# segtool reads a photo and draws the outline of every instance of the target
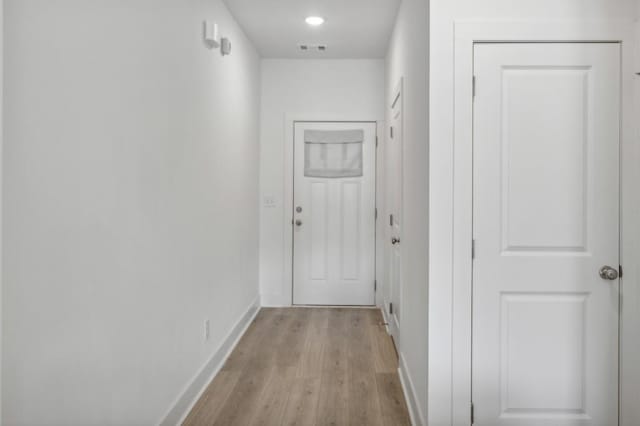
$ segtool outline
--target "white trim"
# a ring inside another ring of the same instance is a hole
[[[260,310],[259,298],[256,298],[232,328],[230,332],[210,358],[180,394],[166,414],[158,424],[165,426],[181,425],[193,407],[224,364],[229,356]]]
[[[377,307],[381,310],[385,327],[387,334],[391,335],[390,329],[389,326],[389,316],[387,313],[386,309],[383,307]]]
[[[4,132],[4,123],[3,119],[4,115],[4,0],[0,0],[0,424],[2,424],[3,403],[2,392],[3,375],[2,370],[3,361],[2,357],[3,349],[2,344],[3,338],[2,325],[3,311],[2,313],[3,299],[3,283],[2,279],[3,273],[3,232],[2,227],[3,219],[2,215],[3,209],[3,190],[4,186],[2,178],[3,174],[3,162],[4,142],[3,138]]]
[[[401,352],[399,355],[399,363],[398,372],[401,383],[407,404],[411,420],[411,424],[414,426],[424,426],[426,425],[423,414],[417,401],[417,395],[404,357]]]
[[[622,425],[631,426],[633,419],[625,420],[633,408],[631,398],[640,394],[638,375],[633,376],[634,369],[624,361],[634,359],[633,348],[637,345],[640,335],[634,327],[638,325],[640,295],[637,284],[640,280],[640,269],[636,265],[640,250],[633,241],[638,239],[639,219],[634,213],[640,203],[632,185],[639,180],[636,165],[640,160],[634,139],[633,100],[633,22],[629,20],[556,20],[548,21],[455,21],[454,70],[454,99],[453,160],[450,165],[453,177],[453,205],[448,207],[453,218],[451,283],[431,283],[450,287],[450,291],[436,292],[443,297],[429,299],[431,303],[449,311],[430,320],[430,327],[450,332],[450,340],[429,341],[430,357],[438,360],[436,379],[430,370],[429,379],[429,406],[439,406],[437,417],[432,419],[430,410],[428,423],[436,425],[468,425],[471,396],[471,292],[472,186],[472,97],[473,45],[477,42],[596,42],[600,41],[620,42],[622,46],[622,163],[622,265],[626,265],[622,291],[626,303],[621,316],[621,362],[622,389],[620,398]],[[448,386],[444,377],[450,377]]]
[[[398,107],[400,115],[400,125],[401,143],[399,155],[400,159],[396,166],[400,165],[400,170],[392,170],[399,175],[400,186],[404,192],[404,173],[403,166],[404,162],[405,132],[405,107],[404,76],[400,76],[394,90],[391,103],[389,105],[389,131],[385,132],[387,140],[391,141],[390,131],[393,120],[396,104],[399,103]],[[398,289],[400,306],[400,315],[388,315],[388,327],[397,347],[400,348],[400,343],[402,339],[401,327],[403,310],[402,305],[404,287],[402,277],[402,269],[399,273]],[[391,287],[391,278],[389,275],[391,268],[390,254],[385,251],[384,262],[384,272],[387,279],[388,277],[386,291],[388,299],[383,301],[384,311],[389,312],[393,297],[393,290]],[[404,195],[401,192],[399,210],[402,234],[397,237],[404,242],[405,221],[404,212]],[[392,236],[393,232],[393,227],[387,225],[389,216],[384,217],[385,232],[384,237],[384,245],[385,249],[394,250],[387,245]],[[387,182],[385,182],[386,196],[389,192],[389,183],[390,173],[386,173]],[[390,210],[390,200],[386,200],[387,214],[393,214]],[[392,149],[387,146],[387,150]],[[389,166],[386,170],[390,171]],[[397,322],[394,317],[398,318]],[[389,160],[385,157],[385,161]]]
[[[294,123],[299,122],[341,122],[352,123],[359,122],[376,124],[376,135],[379,139],[380,127],[384,120],[373,118],[367,118],[330,114],[302,114],[298,113],[294,114],[286,113],[284,119],[284,155],[283,164],[284,170],[283,195],[283,276],[285,292],[281,295],[262,295],[264,301],[270,302],[268,306],[288,307],[293,305],[293,234],[292,223],[293,201],[293,178],[294,156],[293,148],[294,134]],[[378,194],[378,188],[376,182],[376,194]],[[376,207],[379,207],[376,199]]]

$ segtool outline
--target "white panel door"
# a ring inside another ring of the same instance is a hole
[[[293,228],[294,248],[293,271],[293,303],[313,305],[375,305],[375,191],[376,123],[340,123],[296,122],[294,132],[294,195]]]
[[[476,96],[474,102],[474,223],[475,257],[473,265],[473,320],[472,391],[476,425],[551,426],[574,425],[611,426],[618,425],[619,229],[620,53],[619,45],[602,43],[516,44],[477,44],[474,53]],[[601,278],[599,270],[609,264],[611,279]]]
[[[402,215],[403,179],[402,154],[403,150],[402,83],[396,89],[391,108],[391,117],[388,144],[388,179],[389,221],[390,232],[388,237],[389,257],[388,261],[389,269],[389,303],[387,307],[389,316],[389,329],[397,349],[400,347],[400,330],[402,283],[401,254],[402,227],[403,219]]]

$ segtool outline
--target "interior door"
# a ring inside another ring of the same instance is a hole
[[[376,151],[376,123],[364,122],[347,123],[309,122],[296,122],[294,132],[294,191],[293,234],[294,242],[293,277],[293,304],[322,305],[375,305],[375,177]]]
[[[403,219],[402,214],[402,197],[403,193],[402,160],[403,127],[402,122],[402,85],[400,84],[396,90],[391,107],[391,119],[390,123],[388,152],[389,164],[388,168],[389,190],[388,194],[389,206],[389,225],[388,248],[389,258],[388,262],[389,268],[389,303],[387,307],[389,316],[389,330],[398,349],[400,342],[400,325],[401,311],[402,281],[401,254],[402,228]]]
[[[473,318],[472,392],[476,425],[550,426],[575,425],[610,426],[618,425],[619,227],[620,45],[601,43],[513,44],[476,44],[474,51],[475,96],[474,105],[474,217],[475,258],[473,264]]]

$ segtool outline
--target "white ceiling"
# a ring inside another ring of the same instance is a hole
[[[400,0],[224,0],[232,13],[263,57],[272,58],[381,58],[385,56]],[[298,44],[327,44],[327,52],[301,52],[298,48]],[[325,17],[326,23],[319,27],[311,27],[304,22],[305,18],[312,15]]]

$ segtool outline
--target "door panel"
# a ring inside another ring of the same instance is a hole
[[[389,280],[390,294],[388,310],[389,316],[389,329],[397,349],[400,347],[400,327],[402,308],[402,270],[401,266],[402,252],[402,228],[403,218],[402,213],[403,177],[402,154],[403,150],[402,83],[398,86],[391,108],[391,116],[388,153],[389,162],[388,175],[389,182],[388,195],[390,214],[389,222],[390,230],[388,241],[389,253]]]
[[[477,44],[473,52],[477,89],[474,105],[474,225],[475,255],[473,271],[473,400],[477,425],[577,425],[612,426],[617,424],[619,279],[605,280],[598,275],[603,265],[619,268],[619,194],[620,52],[618,44]]]
[[[307,217],[310,217],[310,239],[309,243],[310,249],[309,263],[310,269],[309,277],[313,280],[324,280],[328,279],[328,253],[329,249],[328,244],[328,183],[324,182],[309,182],[309,186],[311,194],[310,207]]]
[[[294,304],[327,305],[375,305],[375,145],[376,123],[314,123],[296,122],[294,132],[294,203],[293,220],[294,234],[293,284]],[[354,134],[362,135],[361,156],[358,149],[335,136],[339,134],[349,138]],[[315,136],[327,134],[327,141],[310,146],[309,135]]]

